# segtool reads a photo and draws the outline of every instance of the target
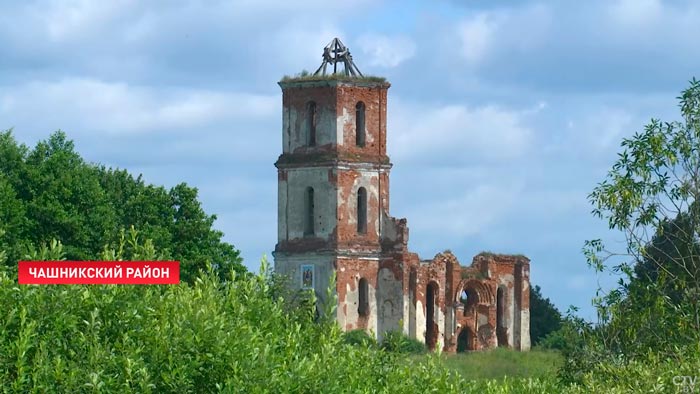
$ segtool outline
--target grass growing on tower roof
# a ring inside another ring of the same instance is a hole
[[[302,71],[302,72],[293,76],[285,75],[281,80],[281,82],[317,81],[324,81],[328,80],[339,81],[352,81],[375,82],[383,83],[387,82],[385,77],[381,77],[368,75],[360,76],[349,76],[342,73],[338,73],[322,75],[315,75],[305,70]]]

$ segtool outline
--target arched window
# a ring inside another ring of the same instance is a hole
[[[470,288],[466,288],[468,289],[463,289],[460,295],[460,301],[464,306],[463,316],[470,316],[473,312],[474,308],[478,302],[478,296],[475,290]]]
[[[356,105],[355,129],[356,131],[356,145],[361,147],[365,147],[365,104],[362,102],[358,102]]]
[[[306,140],[307,146],[316,146],[316,123],[317,107],[315,102],[311,101],[307,104],[307,108],[306,123],[307,127]]]
[[[361,278],[359,282],[359,295],[358,310],[358,314],[363,317],[368,316],[369,312],[369,304],[368,287],[368,283],[365,278]]]
[[[359,187],[357,194],[357,232],[364,235],[367,231],[367,193],[365,187]]]
[[[496,308],[497,312],[496,319],[496,326],[497,338],[498,346],[508,346],[507,335],[507,324],[505,314],[505,290],[504,286],[499,286],[497,292],[497,303]]]
[[[313,188],[309,187],[305,190],[304,199],[304,236],[310,236],[314,235],[314,192]]]

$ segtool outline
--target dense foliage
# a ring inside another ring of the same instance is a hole
[[[319,318],[314,303],[291,304],[276,294],[277,282],[262,263],[262,274],[223,281],[211,271],[199,275],[193,285],[159,286],[19,286],[6,270],[0,272],[0,303],[7,306],[0,313],[0,393],[48,392],[97,393],[125,392],[160,393],[202,392],[271,393],[317,392],[330,393],[417,393],[433,392],[534,393],[647,392],[650,387],[664,393],[673,389],[676,374],[691,375],[700,365],[700,360],[690,358],[680,367],[671,361],[660,359],[654,364],[602,364],[582,374],[579,384],[566,385],[549,375],[521,378],[465,380],[445,366],[439,353],[410,359],[406,355],[379,348],[373,341],[348,342],[348,334],[343,335],[333,318],[333,302],[323,307]],[[151,243],[142,241],[132,232],[129,236],[130,254],[124,255],[115,249],[102,252],[122,258],[151,258],[156,255]],[[35,249],[31,258],[65,259],[60,243],[53,243],[50,247]],[[494,360],[510,355],[502,350],[494,353]]]
[[[221,240],[223,233],[212,228],[216,217],[205,213],[197,199],[197,189],[181,183],[168,190],[163,187],[146,184],[140,176],[135,178],[126,171],[86,163],[74,149],[73,143],[60,131],[52,134],[48,140],[39,142],[33,149],[17,142],[10,131],[0,132],[0,233],[0,248],[5,249],[9,261],[14,264],[25,256],[30,246],[46,244],[55,239],[63,242],[67,258],[73,260],[95,259],[106,245],[115,245],[120,236],[120,231],[132,227],[138,228],[142,235],[152,241],[154,246],[165,259],[180,260],[182,269],[181,278],[191,282],[198,270],[211,263],[223,273],[233,269],[239,272],[245,271],[239,251]]]
[[[631,388],[639,389],[654,376],[661,381],[666,377],[687,375],[697,379],[700,354],[700,167],[700,82],[694,79],[679,98],[682,121],[664,122],[654,119],[640,132],[622,142],[622,151],[605,180],[598,185],[590,195],[595,215],[608,221],[609,227],[622,233],[626,238],[626,249],[621,251],[608,251],[601,240],[587,241],[584,250],[590,264],[599,271],[611,269],[620,274],[619,287],[606,293],[601,291],[596,301],[600,322],[594,326],[582,321],[573,321],[564,337],[571,345],[565,351],[566,363],[560,374],[564,381],[581,383],[592,375],[605,382],[627,382]]]
[[[562,315],[549,298],[545,298],[541,293],[541,288],[538,286],[530,286],[530,336],[532,345],[537,345],[546,337],[550,334],[557,331],[561,328],[562,320]]]
[[[4,271],[0,276],[0,302],[8,306],[0,316],[0,379],[2,391],[7,393],[48,392],[102,393],[113,392],[172,393],[189,392],[229,392],[252,393],[272,392],[377,393],[422,393],[434,390],[449,393],[476,391],[490,393],[560,391],[552,378],[491,380],[467,382],[445,368],[438,356],[429,356],[418,362],[406,363],[405,356],[360,344],[348,345],[333,320],[315,319],[315,308],[289,308],[289,304],[273,295],[270,278],[263,274],[224,282],[211,273],[202,275],[190,286],[19,286]],[[51,258],[61,258],[62,252],[58,243],[44,253]],[[149,247],[136,245],[136,256],[146,256],[153,251]]]
[[[292,308],[281,298],[275,296],[263,263],[262,274],[223,282],[213,273],[201,274],[192,286],[19,286],[6,272],[0,272],[0,302],[7,306],[0,313],[0,385],[5,392],[140,392],[144,393],[221,392],[426,392],[432,388],[455,393],[462,382],[442,367],[437,359],[427,360],[415,372],[407,367],[398,367],[396,355],[376,349],[346,344],[334,320],[317,319],[314,305]],[[137,242],[134,249],[138,258],[152,253],[151,247]],[[54,244],[45,255],[54,258],[62,258],[61,244]],[[323,316],[332,316],[333,309],[325,309]]]

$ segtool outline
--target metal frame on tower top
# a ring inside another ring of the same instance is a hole
[[[333,64],[333,74],[337,74],[337,66],[339,62],[344,63],[345,67],[344,73],[346,76],[361,77],[363,76],[353,61],[349,49],[336,37],[324,48],[323,57],[323,61],[320,67],[315,71],[314,75],[326,75],[326,72],[328,64]]]

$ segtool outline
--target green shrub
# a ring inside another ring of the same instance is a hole
[[[398,331],[389,331],[384,334],[381,344],[381,348],[387,351],[392,352],[406,354],[421,354],[426,352],[426,346],[421,342],[414,338],[409,337],[402,332]]]
[[[590,364],[581,367],[573,385],[558,381],[553,374],[495,379],[466,380],[445,365],[438,353],[409,359],[405,353],[426,352],[423,344],[398,332],[387,332],[381,347],[350,345],[351,340],[364,344],[369,335],[355,331],[343,335],[335,320],[331,303],[317,311],[314,302],[289,303],[279,296],[279,284],[263,265],[261,274],[239,277],[232,272],[233,280],[223,282],[214,271],[204,272],[192,285],[150,286],[17,285],[15,273],[0,272],[0,393],[37,393],[52,392],[91,393],[131,392],[146,393],[291,393],[386,393],[463,392],[510,393],[667,392],[674,389],[673,376],[694,376],[700,368],[697,348],[675,352],[687,357],[670,359],[652,353],[643,361],[588,357]],[[46,248],[46,254],[60,253],[59,243]],[[520,356],[497,350],[494,354]]]
[[[377,343],[376,339],[364,330],[360,329],[356,329],[347,332],[343,334],[344,342],[351,345],[367,347],[376,347]]]
[[[39,392],[104,393],[115,392],[170,393],[193,392],[289,393],[424,392],[437,388],[443,392],[459,392],[464,382],[439,364],[429,364],[429,359],[417,366],[403,365],[396,354],[376,349],[348,345],[334,319],[315,319],[316,310],[291,310],[281,297],[274,297],[264,269],[262,274],[223,282],[212,272],[202,274],[193,285],[151,286],[64,285],[38,286],[17,285],[16,279],[0,272],[0,339],[0,392],[15,393]]]

